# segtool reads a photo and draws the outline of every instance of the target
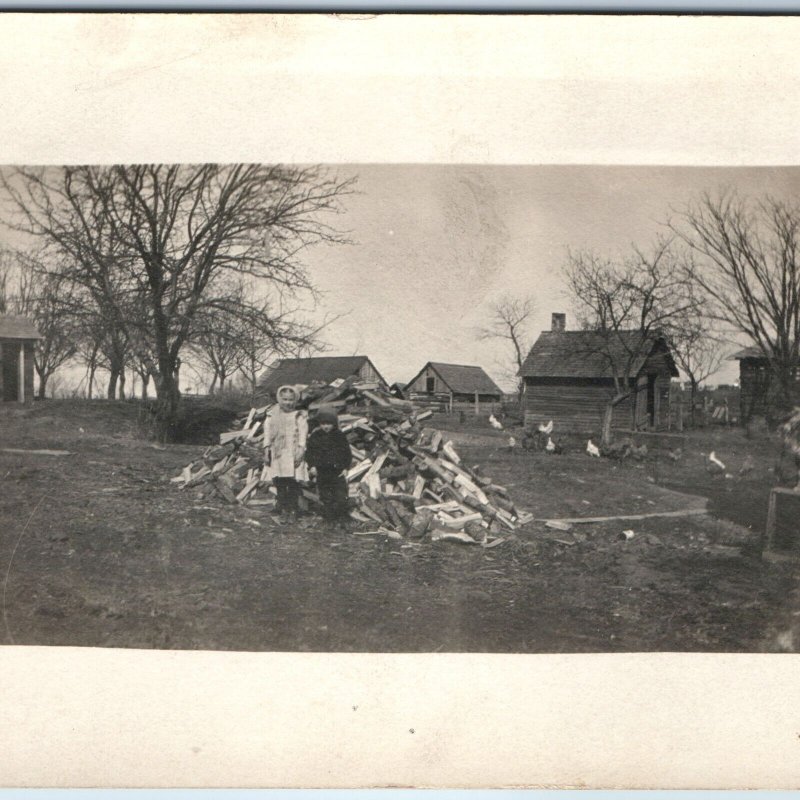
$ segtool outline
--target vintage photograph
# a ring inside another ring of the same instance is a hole
[[[2,639],[5,644],[266,652],[479,653],[793,652],[797,651],[800,453],[800,170],[795,167],[733,167],[429,164],[153,164],[7,166],[0,169],[0,479]]]

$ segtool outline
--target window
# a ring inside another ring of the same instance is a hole
[[[430,394],[434,393],[435,387],[435,377],[426,377],[426,392]]]

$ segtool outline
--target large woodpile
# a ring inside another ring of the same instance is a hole
[[[531,516],[517,508],[504,487],[496,484],[475,465],[467,466],[443,433],[423,425],[433,414],[382,391],[377,385],[350,380],[324,386],[309,386],[303,390],[299,407],[307,410],[313,428],[315,411],[324,405],[338,409],[340,426],[350,444],[355,463],[347,474],[353,521],[393,537],[453,539],[471,543],[491,544],[531,520]],[[263,460],[263,424],[270,407],[253,408],[240,422],[241,428],[221,434],[220,445],[208,448],[200,459],[186,466],[173,480],[184,488],[195,488],[201,497],[217,496],[227,502],[268,506],[274,504],[274,490],[267,478]],[[319,502],[312,486],[303,487],[302,502],[312,508]]]

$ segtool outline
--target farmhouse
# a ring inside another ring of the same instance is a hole
[[[274,396],[277,389],[284,385],[308,385],[317,383],[328,384],[338,379],[344,380],[351,377],[355,377],[366,382],[378,383],[383,387],[387,386],[386,382],[367,356],[291,358],[281,359],[273,364],[259,382],[259,389],[261,393]]]
[[[767,416],[771,400],[771,370],[769,360],[758,346],[749,346],[730,356],[731,360],[738,360],[740,372],[740,420],[743,425],[755,416]],[[800,366],[799,364],[796,379],[800,390]]]
[[[0,386],[0,401],[23,402],[32,401],[34,396],[34,345],[41,337],[33,321],[25,317],[0,315]]]
[[[411,400],[435,402],[450,405],[467,403],[474,404],[477,410],[482,403],[501,403],[503,392],[480,366],[448,364],[437,362],[428,362],[404,388],[404,396]]]
[[[666,428],[669,420],[670,380],[679,374],[665,339],[659,336],[646,337],[639,330],[618,331],[611,339],[593,331],[566,331],[564,314],[553,314],[552,330],[541,333],[524,362],[519,374],[524,380],[525,423],[529,426],[554,419],[562,431],[595,432],[601,428],[604,409],[615,392],[613,365],[617,364],[617,372],[629,375],[632,394],[615,407],[611,427],[627,429],[654,430]]]

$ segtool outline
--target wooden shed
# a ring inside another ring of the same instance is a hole
[[[666,340],[659,336],[645,336],[642,332],[632,330],[615,332],[611,336],[590,331],[563,331],[563,315],[554,315],[554,330],[542,332],[530,351],[520,371],[524,381],[525,424],[528,426],[554,420],[561,431],[592,433],[600,431],[604,410],[615,393],[614,364],[619,374],[629,374],[631,395],[615,407],[611,426],[618,429],[661,430],[668,426],[670,409],[670,380],[679,374]]]
[[[287,358],[275,362],[260,380],[258,386],[260,392],[272,396],[282,385],[309,385],[315,383],[326,384],[338,379],[344,380],[354,376],[366,382],[372,382],[387,387],[386,382],[368,357],[362,356],[330,357]]]
[[[5,402],[31,402],[34,397],[34,348],[37,340],[41,337],[33,321],[25,317],[0,315],[0,399]]]
[[[749,346],[734,354],[730,358],[739,362],[740,378],[740,423],[745,424],[756,416],[769,416],[770,406],[772,399],[773,378],[769,360],[758,346]],[[800,393],[800,364],[798,365],[796,378],[799,395]]]
[[[449,364],[438,362],[428,362],[404,388],[404,394],[410,400],[435,402],[449,405],[470,403],[477,408],[482,404],[495,404],[501,402],[503,395],[502,391],[480,366]]]

